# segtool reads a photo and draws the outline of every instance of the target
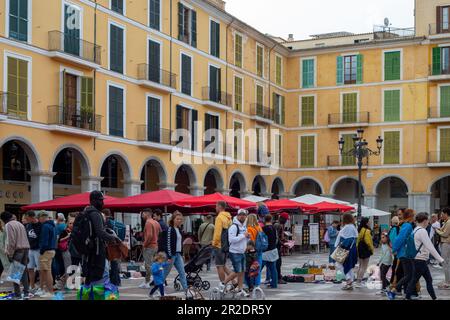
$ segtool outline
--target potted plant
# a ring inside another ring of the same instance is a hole
[[[81,114],[81,128],[85,129],[94,130],[94,121],[93,108],[90,106],[81,106],[80,110]]]

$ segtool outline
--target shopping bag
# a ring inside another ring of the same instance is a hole
[[[106,284],[92,285],[83,285],[78,292],[77,297],[78,300],[93,300],[97,301],[114,300],[119,300],[119,292],[117,287],[109,282],[104,283]]]
[[[21,279],[26,267],[26,266],[16,261],[13,261],[10,265],[9,271],[7,276],[6,281],[12,282],[17,284],[20,285]]]

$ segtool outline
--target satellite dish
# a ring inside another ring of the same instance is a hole
[[[388,27],[390,24],[390,22],[388,18],[387,17],[384,19],[384,23],[385,27]]]

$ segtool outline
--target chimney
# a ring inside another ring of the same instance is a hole
[[[289,34],[288,38],[288,42],[290,42],[294,41],[294,34]]]
[[[224,11],[225,11],[225,3],[226,5],[225,1],[221,0],[205,0],[205,1],[218,8]]]

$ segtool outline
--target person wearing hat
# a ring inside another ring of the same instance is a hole
[[[53,295],[53,287],[52,264],[53,260],[55,256],[56,244],[56,229],[54,221],[49,219],[49,214],[45,211],[41,211],[38,215],[39,222],[41,223],[41,231],[39,239],[39,244],[40,256],[39,261],[40,283],[40,291],[36,293],[38,295],[43,298],[51,298]]]
[[[278,284],[286,284],[286,281],[283,280],[281,272],[282,260],[281,250],[282,246],[286,240],[284,231],[286,222],[289,220],[289,214],[285,212],[284,212],[279,215],[279,217],[278,221],[274,224],[274,228],[276,229],[277,233],[277,238],[278,240],[277,245],[278,255],[279,257],[276,263],[277,272],[278,276]]]
[[[105,224],[101,211],[104,205],[104,195],[99,191],[92,191],[90,195],[90,206],[88,206],[83,214],[87,214],[92,226],[94,246],[87,255],[87,257],[83,257],[82,270],[82,276],[86,277],[85,285],[98,284],[104,280],[104,275],[109,274],[109,270],[105,270],[107,266],[106,257],[106,243],[120,242],[120,239],[115,234],[111,234],[106,231]]]
[[[238,296],[249,296],[243,289],[243,284],[246,267],[246,261],[245,254],[247,246],[247,243],[251,235],[247,231],[246,224],[246,220],[248,215],[248,211],[241,208],[238,212],[236,217],[234,217],[232,225],[228,228],[229,249],[230,259],[232,263],[233,267],[233,272],[227,276],[224,282],[225,288],[228,283],[236,278],[238,279]]]

